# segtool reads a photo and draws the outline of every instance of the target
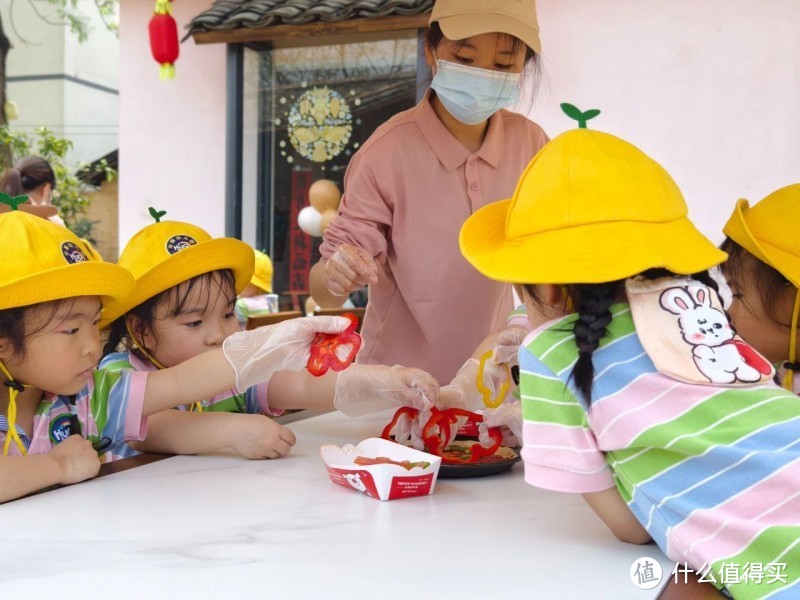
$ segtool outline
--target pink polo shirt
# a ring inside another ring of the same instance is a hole
[[[368,306],[361,333],[365,341],[358,362],[416,367],[427,371],[446,385],[486,335],[503,328],[512,306],[511,287],[482,277],[461,255],[458,242],[460,227],[473,212],[491,202],[511,197],[523,170],[548,139],[540,127],[523,116],[503,110],[491,117],[483,146],[472,154],[451,135],[435,114],[428,93],[418,105],[393,117],[376,131],[351,160],[345,176],[345,190],[338,216],[326,230],[321,250],[322,258],[329,259],[342,242],[368,250],[379,264],[379,283],[370,286]]]

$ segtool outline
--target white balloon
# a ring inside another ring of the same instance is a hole
[[[301,209],[298,214],[297,221],[299,226],[302,231],[313,237],[321,237],[322,235],[321,220],[322,216],[314,207],[309,206]]]

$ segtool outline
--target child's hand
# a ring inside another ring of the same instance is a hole
[[[433,406],[439,391],[439,385],[432,375],[419,369],[396,366],[389,366],[353,364],[338,374],[335,391],[334,406],[339,410],[349,416],[359,416],[394,406],[407,406],[421,410],[428,410]]]
[[[296,443],[296,439],[292,431],[272,420],[262,415],[243,414],[234,416],[238,418],[231,430],[231,447],[243,456],[250,459],[269,459],[280,458],[287,455],[290,451],[292,446]]]
[[[274,325],[258,328],[251,331],[237,332],[226,339],[223,344],[223,353],[236,373],[236,386],[240,393],[255,385],[268,381],[275,372],[283,370],[300,371],[305,368],[310,356],[310,346],[317,333],[340,333],[351,325],[351,320],[337,316],[318,316],[292,319]]]
[[[80,482],[94,477],[98,474],[101,463],[97,453],[93,448],[91,442],[78,435],[72,435],[54,447],[48,454],[58,462],[61,469],[62,475],[59,483],[66,485]]]
[[[513,447],[522,446],[522,426],[523,424],[521,402],[517,401],[505,402],[495,409],[488,408],[483,411],[483,422],[479,424],[479,441],[485,445],[489,445],[488,427],[500,427],[503,434],[503,445]]]

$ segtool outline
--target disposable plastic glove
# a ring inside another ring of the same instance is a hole
[[[378,268],[374,258],[365,250],[349,244],[341,244],[335,252],[326,262],[323,271],[323,284],[328,291],[337,296],[344,296],[367,285],[378,283]]]
[[[518,364],[518,358],[519,348],[525,338],[529,332],[526,328],[519,326],[512,326],[498,333],[493,342],[493,349],[492,360],[495,364],[500,365],[507,364],[511,366]]]
[[[429,374],[422,370],[397,366],[387,366],[354,364],[338,374],[335,390],[334,406],[340,411],[349,416],[359,416],[393,407],[407,406],[421,410],[428,410],[433,406],[439,390],[438,382]]]
[[[227,338],[223,344],[223,352],[236,374],[236,389],[242,393],[249,388],[269,380],[274,373],[283,370],[300,371],[306,367],[310,354],[310,345],[317,333],[340,333],[350,325],[350,320],[337,316],[319,316],[292,319],[273,325],[236,333]]]
[[[522,414],[521,403],[517,401],[506,402],[494,409],[485,409],[483,412],[483,423],[478,424],[479,432],[479,441],[486,446],[490,443],[490,439],[488,435],[487,429],[491,427],[500,427],[503,434],[503,440],[502,444],[505,446],[516,447],[522,445]]]

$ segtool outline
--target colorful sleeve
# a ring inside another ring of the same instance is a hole
[[[577,493],[585,493],[601,491],[615,486],[613,474],[597,444],[588,422],[584,408],[566,384],[524,346],[520,351],[520,383],[523,417],[523,448],[521,453],[524,461],[526,482],[537,487],[558,491]]]
[[[380,189],[372,168],[363,153],[357,153],[350,162],[346,172],[344,186],[346,190],[339,207],[339,213],[326,230],[323,243],[320,247],[321,258],[329,259],[341,244],[346,243],[364,249],[379,261],[384,261],[388,246],[387,233],[392,223],[393,214]]]
[[[130,353],[126,351],[124,352],[114,352],[103,357],[100,362],[99,368],[102,370],[113,372],[134,368],[130,360]]]
[[[91,410],[100,432],[101,437],[109,437],[113,443],[144,440],[147,433],[147,420],[142,414],[148,372],[129,369],[117,371],[103,369],[95,372],[94,379],[94,388],[91,400]]]
[[[246,391],[246,412],[250,414],[256,414],[261,413],[273,417],[281,416],[285,411],[281,409],[273,409],[269,407],[267,400],[267,392],[269,384],[269,380],[265,382],[250,388]]]
[[[507,320],[507,326],[519,326],[523,327],[529,332],[533,329],[528,318],[527,311],[524,304],[521,304],[514,310],[509,313]]]
[[[236,301],[235,306],[235,312],[238,321],[240,325],[245,325],[249,317],[249,313],[247,305],[244,298],[241,298]]]

